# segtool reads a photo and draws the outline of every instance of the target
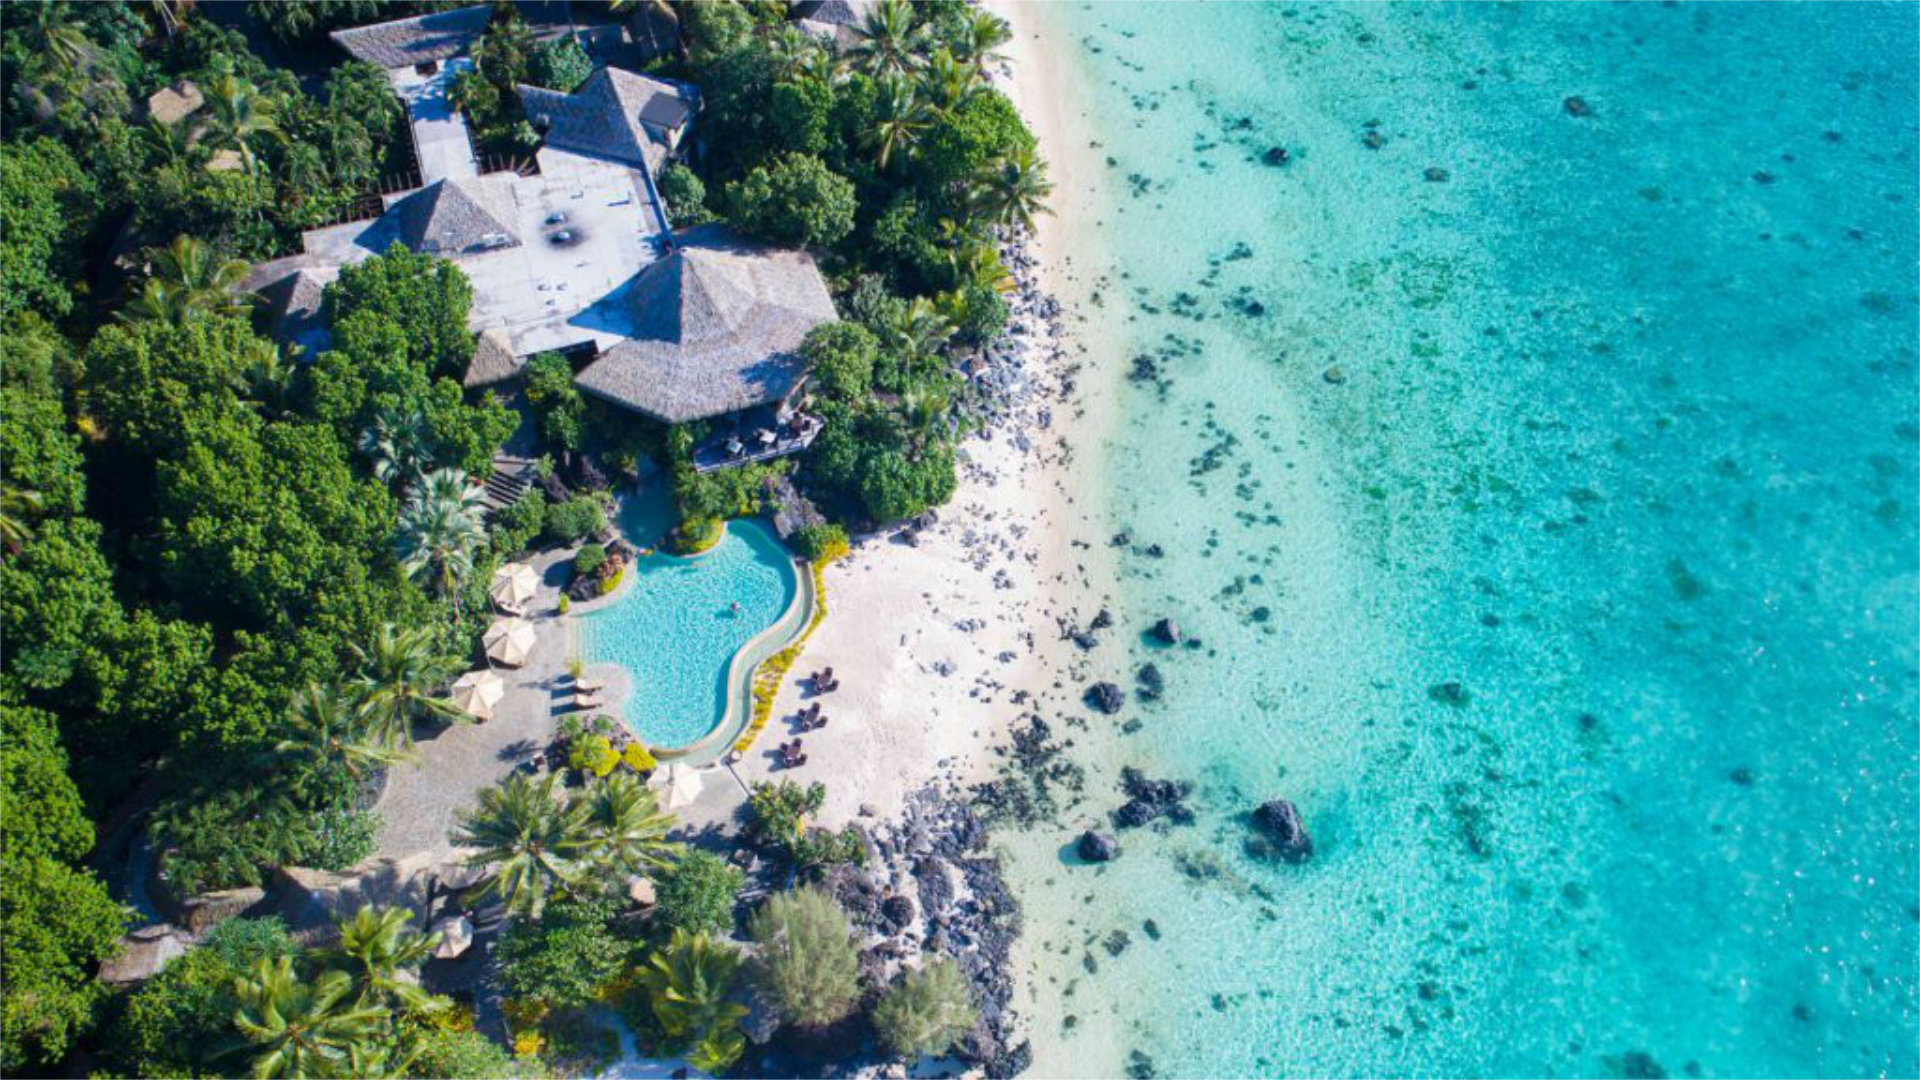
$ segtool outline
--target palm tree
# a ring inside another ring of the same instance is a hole
[[[972,199],[974,204],[990,221],[1010,228],[1016,226],[1032,228],[1036,214],[1051,213],[1044,203],[1054,186],[1046,177],[1046,164],[1032,147],[1022,146],[990,166],[976,179]]]
[[[478,807],[461,812],[453,843],[476,850],[468,857],[469,866],[491,867],[493,872],[480,889],[480,895],[498,894],[509,910],[538,915],[550,890],[577,882],[591,848],[585,805],[574,799],[556,800],[553,774],[535,783],[517,772],[497,786],[480,791]]]
[[[435,647],[432,633],[424,628],[402,628],[390,623],[382,625],[366,648],[351,646],[360,663],[356,681],[370,739],[387,747],[412,747],[412,721],[422,718],[469,720],[467,714],[439,692],[458,666],[456,659],[444,655]]]
[[[666,840],[676,821],[673,815],[658,808],[654,792],[630,774],[620,773],[607,778],[596,785],[588,800],[588,819],[595,859],[614,872],[627,875],[639,875],[668,867],[685,845]]]
[[[912,82],[898,75],[882,77],[877,83],[872,123],[864,133],[867,142],[877,151],[876,164],[884,171],[896,152],[910,152],[931,121],[930,109]]]
[[[989,245],[977,243],[962,243],[944,250],[951,278],[951,289],[959,291],[978,289],[987,290],[1004,295],[1014,291],[1016,283],[997,253]]]
[[[261,416],[271,419],[283,418],[296,411],[295,388],[298,371],[291,357],[301,351],[299,346],[280,347],[262,338],[250,338],[246,345],[242,365],[232,378],[233,388],[238,395],[252,403]]]
[[[409,753],[370,742],[359,705],[335,686],[311,682],[306,688],[295,693],[286,712],[284,735],[274,746],[274,753],[282,760],[309,767],[316,773],[336,765],[357,781],[366,768],[382,767],[411,760]]]
[[[149,117],[145,125],[136,131],[138,138],[148,151],[151,159],[165,165],[181,165],[193,160],[193,142],[184,124],[168,124],[155,117]]]
[[[168,246],[153,253],[149,265],[149,281],[158,280],[178,295],[180,304],[187,313],[202,312],[221,315],[238,315],[250,310],[250,296],[239,291],[252,269],[244,260],[222,257],[209,242],[182,234],[177,236]]]
[[[918,82],[924,96],[936,113],[946,117],[983,91],[984,81],[978,68],[958,60],[944,47],[933,52],[928,58],[919,75]]]
[[[412,578],[432,581],[439,592],[452,598],[456,619],[460,613],[459,587],[473,570],[473,553],[487,538],[477,507],[478,497],[463,472],[442,469],[419,484],[402,510],[396,542],[403,567]],[[451,488],[443,474],[452,472],[460,479],[457,487]]]
[[[310,984],[302,982],[293,971],[291,958],[283,955],[273,959],[261,958],[252,974],[236,980],[233,991],[239,1003],[233,1017],[236,1028],[255,1051],[251,1064],[252,1075],[259,1078],[329,1077],[344,1070],[355,1053],[364,1053],[380,1036],[389,1016],[386,1010],[363,1003],[342,1007],[353,987],[351,978],[343,972],[327,972]]]
[[[26,541],[31,539],[35,532],[28,517],[41,513],[45,502],[37,491],[8,485],[0,485],[0,546],[8,553],[17,552]]]
[[[159,24],[168,42],[172,42],[180,27],[184,24],[194,5],[194,0],[146,0],[145,8],[152,13]]]
[[[970,8],[965,15],[966,20],[953,46],[955,57],[981,71],[998,56],[998,50],[1012,39],[1011,29],[1005,21],[983,10]]]
[[[950,394],[942,387],[925,387],[915,386],[901,395],[901,411],[913,452],[916,456],[946,434]]]
[[[916,24],[916,14],[908,0],[881,0],[866,12],[861,28],[861,39],[849,52],[850,58],[871,77],[908,74],[916,67],[925,32]]]
[[[290,145],[281,165],[281,179],[290,201],[296,204],[304,201],[307,192],[323,188],[329,176],[319,148],[304,142]]]
[[[422,934],[412,929],[412,912],[404,908],[368,905],[337,921],[340,937],[336,945],[319,953],[319,959],[331,970],[348,976],[358,1005],[401,1006],[411,1010],[432,1010],[440,1004],[410,976],[430,958],[441,937],[437,934]]]
[[[195,140],[216,149],[230,149],[239,152],[250,177],[257,166],[254,145],[260,139],[285,140],[274,113],[272,100],[264,95],[252,84],[229,71],[222,73],[212,81],[205,96],[207,108],[200,126],[195,133]]]
[[[410,485],[434,463],[429,433],[424,418],[417,411],[397,419],[383,412],[376,415],[371,426],[361,434],[359,449],[371,459],[375,477],[390,486],[397,480]]]
[[[726,999],[741,969],[742,957],[732,947],[709,940],[705,934],[692,934],[676,929],[670,943],[653,951],[646,964],[635,971],[635,982],[648,991],[654,1015],[670,1038],[696,1040],[695,1053],[688,1062],[705,1072],[717,1073],[736,1060],[744,1046],[737,1026],[748,1010]]]
[[[10,9],[10,13],[16,14],[23,20],[28,39],[37,42],[38,50],[60,68],[71,70],[80,67],[90,59],[93,47],[80,25],[78,11],[65,0],[46,0],[46,2],[19,5]]]
[[[954,327],[928,299],[921,297],[913,300],[910,304],[898,307],[884,318],[876,330],[884,348],[899,355],[909,371],[921,371],[933,367],[941,351],[954,332]]]

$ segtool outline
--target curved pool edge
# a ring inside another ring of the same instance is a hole
[[[727,702],[720,722],[702,737],[681,747],[651,748],[656,760],[703,766],[714,763],[724,756],[751,722],[753,677],[762,663],[790,646],[801,636],[811,621],[817,600],[813,576],[805,560],[790,557],[790,563],[796,576],[794,599],[772,624],[741,646],[729,661],[727,673]]]
[[[625,697],[609,713],[621,718],[622,724],[651,751],[656,760],[703,767],[719,762],[752,721],[752,679],[762,663],[792,645],[812,622],[817,599],[816,587],[809,563],[794,556],[767,521],[759,518],[742,518],[766,529],[784,553],[796,583],[793,596],[784,610],[768,626],[741,645],[729,659],[726,672],[727,697],[721,717],[709,731],[692,742],[675,747],[662,747],[648,743],[624,721]],[[571,605],[566,617],[570,655],[584,660],[583,618],[611,606],[628,595],[640,576],[632,566],[612,593]],[[711,554],[715,548],[686,556],[657,550],[647,557],[660,556],[683,560],[698,560]]]

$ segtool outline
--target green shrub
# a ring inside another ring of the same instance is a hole
[[[577,576],[587,576],[595,574],[606,563],[608,556],[604,547],[596,543],[590,543],[581,547],[573,559],[573,570]]]
[[[696,849],[688,852],[656,878],[656,906],[652,922],[662,939],[678,929],[693,933],[728,934],[733,928],[733,899],[746,880],[742,871],[716,855]]]
[[[775,243],[816,248],[830,247],[846,237],[853,227],[857,201],[852,182],[832,172],[817,156],[790,152],[768,166],[760,166],[728,188],[734,221],[748,232]]]
[[[576,39],[568,38],[538,44],[534,47],[530,65],[529,75],[533,84],[567,93],[573,92],[592,74],[593,66],[591,59]]]
[[[701,224],[711,220],[713,216],[706,206],[706,189],[702,180],[684,164],[676,163],[669,166],[661,173],[657,185],[661,198],[665,201],[675,227],[686,227]]]
[[[492,546],[495,553],[504,556],[516,555],[527,550],[535,538],[541,534],[544,525],[546,501],[538,492],[530,492],[519,500],[501,509],[493,518]]]
[[[473,1030],[452,1030],[425,1026],[402,1034],[407,1064],[406,1075],[427,1080],[511,1080],[538,1075],[537,1071],[514,1058],[490,1039]]]
[[[648,748],[636,740],[627,744],[622,753],[622,759],[625,765],[635,772],[644,774],[654,771],[658,766],[657,760]]]
[[[844,527],[833,523],[803,526],[794,532],[791,537],[794,548],[802,557],[811,562],[828,563],[846,556],[850,551],[850,542]]]
[[[622,761],[621,754],[612,748],[610,739],[604,735],[594,734],[572,740],[569,750],[569,766],[574,769],[588,772],[597,777],[606,777]]]
[[[838,321],[820,325],[809,332],[799,350],[808,363],[815,392],[832,400],[855,404],[866,399],[870,391],[879,344],[873,333],[858,323]]]
[[[874,1007],[873,1022],[883,1044],[895,1054],[907,1058],[946,1052],[972,1029],[976,1016],[969,989],[956,966],[943,956],[897,979]]]
[[[545,512],[546,535],[560,544],[573,544],[606,528],[605,511],[596,499],[586,496],[580,496],[548,507]]]
[[[514,919],[500,938],[499,957],[502,987],[513,1001],[550,1010],[562,1010],[583,1006],[593,1001],[600,989],[624,970],[631,956],[631,943],[615,934],[609,925],[613,911],[606,901],[559,900],[547,906],[539,919]]]
[[[858,951],[845,914],[829,895],[815,887],[805,887],[769,898],[750,920],[749,935],[759,947],[753,966],[756,981],[787,1021],[815,1028],[839,1020],[851,1010],[860,993]]]
[[[696,554],[709,550],[718,544],[724,533],[724,523],[718,519],[701,517],[684,519],[669,536],[669,544],[677,553],[685,555]]]

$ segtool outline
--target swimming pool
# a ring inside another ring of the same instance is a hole
[[[628,726],[649,746],[673,749],[694,745],[728,720],[728,684],[735,655],[751,643],[761,652],[766,632],[788,627],[802,589],[794,560],[769,527],[755,519],[729,522],[722,540],[710,551],[690,558],[659,554],[639,557],[632,572],[636,577],[611,604],[579,616],[581,655],[587,663],[614,662],[626,668],[632,679],[623,714]],[[621,528],[636,545],[650,545],[658,534],[652,500],[631,499],[622,507]]]

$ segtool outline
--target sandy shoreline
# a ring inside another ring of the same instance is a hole
[[[1068,259],[1060,216],[1045,216],[1025,246],[1009,339],[999,349],[1013,360],[1022,388],[1010,395],[1009,418],[961,443],[960,485],[933,525],[906,539],[896,532],[857,538],[852,555],[824,571],[828,614],[775,699],[774,719],[736,772],[745,783],[774,776],[825,783],[829,793],[820,823],[831,826],[863,817],[894,817],[911,793],[929,785],[961,787],[991,778],[997,745],[1037,697],[1058,691],[1057,673],[1067,661],[1058,619],[1072,614],[1064,587],[1084,578],[1086,555],[1071,550],[1072,519],[1086,510],[1069,495],[1068,480],[1088,425],[1072,396],[1070,330],[1047,316],[1051,300],[1062,295]],[[1017,29],[1007,54],[1018,79],[997,78],[1032,125],[1052,163],[1063,140],[1042,62],[1020,4],[991,5]],[[772,750],[792,736],[795,714],[813,700],[805,675],[831,665],[841,688],[820,700],[830,725],[803,737],[807,765],[772,773]],[[1058,195],[1080,178],[1056,174]]]

